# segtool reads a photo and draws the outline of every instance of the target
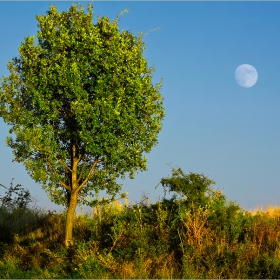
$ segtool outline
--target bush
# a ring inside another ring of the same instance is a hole
[[[196,208],[199,208],[199,206],[204,207],[208,204],[210,200],[209,193],[211,190],[210,185],[215,183],[215,182],[202,174],[193,173],[191,172],[187,175],[179,168],[176,169],[172,168],[172,178],[162,178],[160,182],[164,189],[165,195],[168,188],[170,193],[172,191],[178,194],[184,199],[184,204],[189,207],[192,205]],[[172,197],[175,199],[176,198],[176,194]]]
[[[14,188],[13,185],[13,180],[12,178],[9,189],[2,184],[0,184],[0,186],[1,186],[8,190],[5,192],[5,196],[1,197],[0,196],[1,203],[1,207],[7,209],[8,211],[12,211],[18,209],[27,209],[28,204],[29,204],[35,199],[33,198],[32,198],[30,193],[28,189],[23,189],[21,184],[17,184]],[[13,193],[17,195],[17,197],[12,198]]]
[[[26,233],[31,230],[37,222],[36,220],[40,215],[34,211],[29,209],[28,206],[33,200],[28,190],[23,188],[18,184],[13,188],[13,178],[11,182],[9,188],[8,188],[1,184],[0,185],[6,189],[7,189],[4,196],[0,197],[1,204],[0,207],[0,232],[1,242],[13,242],[14,238],[14,234],[22,234]],[[12,197],[14,193],[17,196]]]

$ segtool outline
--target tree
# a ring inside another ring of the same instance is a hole
[[[39,29],[36,42],[34,36],[26,37],[19,47],[20,58],[14,57],[7,65],[10,75],[2,77],[0,91],[0,115],[8,125],[13,127],[8,131],[16,137],[7,137],[6,144],[13,149],[14,161],[23,163],[29,175],[45,189],[51,201],[67,207],[65,234],[65,245],[69,246],[72,240],[73,217],[77,205],[93,206],[97,204],[99,190],[105,190],[114,199],[115,195],[120,192],[122,185],[115,182],[118,177],[124,179],[127,172],[132,179],[135,172],[146,170],[147,158],[142,156],[143,151],[148,153],[154,145],[158,144],[157,135],[161,129],[164,116],[163,98],[160,93],[162,82],[152,85],[153,67],[149,67],[143,53],[145,46],[142,40],[142,32],[135,36],[129,31],[120,31],[118,27],[119,16],[111,23],[108,17],[98,17],[97,23],[93,24],[92,4],[88,4],[88,13],[84,12],[83,6],[73,4],[66,12],[59,12],[53,4],[46,15],[36,16]]]
[[[220,192],[214,191],[209,187],[215,184],[215,182],[207,177],[203,174],[199,174],[190,172],[189,174],[185,174],[180,167],[174,168],[172,166],[172,178],[162,178],[160,182],[156,187],[160,184],[163,186],[165,196],[167,189],[169,192],[173,192],[177,193],[173,197],[174,200],[177,194],[184,198],[186,206],[190,207],[192,204],[196,208],[200,207],[198,206],[204,207],[214,198],[225,198]]]
[[[13,178],[11,181],[9,189],[2,184],[0,184],[3,188],[7,189],[5,196],[1,197],[0,198],[1,204],[0,208],[4,208],[9,211],[13,212],[14,210],[21,209],[27,209],[28,204],[34,200],[34,199],[31,195],[28,189],[23,189],[21,184],[17,184],[14,188],[13,185]],[[17,197],[12,198],[13,193],[17,195]]]

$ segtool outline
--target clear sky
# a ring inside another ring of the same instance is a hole
[[[123,183],[123,191],[129,191],[129,198],[132,203],[139,202],[144,193],[154,202],[163,197],[163,189],[160,185],[155,189],[161,178],[171,176],[170,164],[181,167],[184,172],[202,173],[216,182],[215,189],[222,189],[227,198],[234,201],[249,210],[262,205],[280,205],[280,83],[280,17],[280,2],[136,2],[122,1],[106,2],[96,1],[94,5],[94,23],[98,16],[106,16],[112,19],[116,18],[117,14],[126,8],[131,10],[121,17],[119,28],[133,31],[135,35],[140,31],[145,33],[154,28],[159,28],[145,36],[146,50],[144,54],[150,66],[154,65],[157,71],[154,75],[155,84],[163,77],[163,87],[162,92],[166,114],[162,130],[158,136],[159,143],[148,155],[148,171],[137,173],[134,180],[127,178]],[[45,14],[51,3],[55,3],[60,11],[68,9],[72,2],[0,2],[0,76],[9,74],[6,65],[9,60],[18,55],[18,48],[25,37],[37,34],[38,29],[35,15]],[[43,189],[29,177],[22,164],[12,162],[12,150],[7,147],[4,140],[8,135],[8,127],[0,118],[0,147],[1,151],[0,164],[1,176],[0,183],[8,187],[13,177],[15,184],[19,183],[30,190],[31,194],[39,199],[38,206],[54,209],[63,209],[50,202]],[[255,67],[258,73],[258,81],[254,86],[247,88],[239,86],[235,79],[235,69],[242,64],[249,64]],[[0,195],[4,194],[4,189],[0,187]],[[84,1],[85,9],[88,2]]]

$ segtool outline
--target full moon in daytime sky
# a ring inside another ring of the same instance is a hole
[[[258,77],[258,74],[255,68],[252,66],[248,64],[243,64],[239,66],[238,66],[235,71],[235,78],[238,84],[243,87],[247,87],[246,88],[254,86],[257,81]]]

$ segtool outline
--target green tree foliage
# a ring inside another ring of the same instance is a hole
[[[172,168],[172,178],[162,178],[159,184],[163,186],[165,195],[167,190],[170,192],[175,192],[174,198],[172,200],[176,199],[176,194],[179,194],[181,197],[186,198],[186,205],[192,205],[196,208],[207,205],[210,201],[210,196],[212,189],[209,187],[213,184],[215,184],[215,182],[202,174],[193,173],[185,174],[180,167],[176,168]]]
[[[128,31],[120,31],[118,27],[119,16],[112,22],[106,17],[99,18],[97,23],[93,25],[93,12],[91,3],[86,14],[81,5],[73,5],[65,12],[59,12],[53,4],[46,15],[36,16],[39,29],[36,42],[34,36],[26,37],[19,49],[20,58],[15,57],[8,62],[9,76],[2,76],[0,91],[0,115],[8,125],[13,127],[8,131],[16,136],[6,138],[7,145],[13,149],[14,160],[24,164],[30,176],[44,188],[52,201],[67,207],[67,217],[65,242],[67,246],[72,237],[73,217],[77,205],[96,205],[99,191],[104,190],[113,197],[120,191],[122,185],[115,182],[118,177],[124,178],[128,171],[131,179],[136,172],[146,170],[146,158],[142,153],[148,153],[157,142],[157,136],[161,129],[164,116],[163,98],[160,92],[162,82],[152,85],[152,73],[156,70],[149,66],[143,55],[145,47],[141,33],[137,37]]]

